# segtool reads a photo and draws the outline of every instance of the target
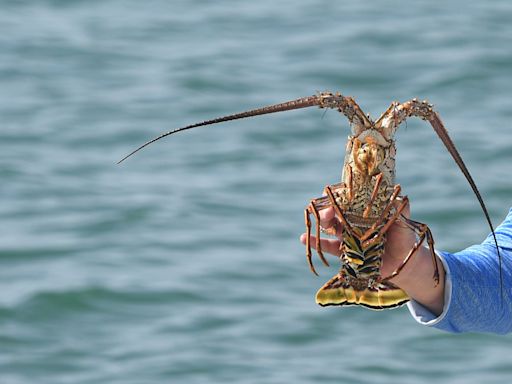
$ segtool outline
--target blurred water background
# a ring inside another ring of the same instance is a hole
[[[417,325],[404,308],[379,313],[359,308],[320,308],[314,304],[314,293],[336,270],[319,267],[321,278],[310,274],[298,236],[303,232],[303,208],[311,198],[319,196],[324,186],[339,180],[348,126],[345,117],[313,108],[201,128],[155,144],[119,166],[114,164],[127,152],[160,132],[217,116],[330,90],[352,96],[375,118],[393,101],[427,97],[438,109],[482,191],[496,225],[505,217],[511,202],[512,123],[512,4],[508,1],[479,2],[327,1],[81,1],[0,1],[0,383],[384,383],[505,383],[512,377],[510,337],[475,334],[452,335]],[[413,218],[430,224],[439,249],[454,251],[482,240],[489,232],[475,197],[431,128],[420,120],[410,120],[398,132],[398,180],[412,200]]]

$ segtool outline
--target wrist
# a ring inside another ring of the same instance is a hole
[[[439,272],[439,282],[437,285],[434,279],[435,268],[432,259],[431,251],[427,248],[421,247],[405,266],[399,275],[390,280],[402,289],[414,300],[418,302],[435,314],[439,316],[442,312],[444,304],[445,271],[441,261],[436,255],[435,258]]]

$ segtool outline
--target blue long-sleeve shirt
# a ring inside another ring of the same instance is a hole
[[[502,259],[502,290],[500,290],[500,283],[499,262],[493,237],[489,235],[481,244],[475,245],[456,253],[437,252],[445,268],[445,295],[444,307],[441,315],[437,316],[417,302],[413,301],[408,303],[408,308],[415,319],[421,324],[433,327],[450,332],[488,332],[502,334],[512,332],[512,208],[504,221],[495,231]]]

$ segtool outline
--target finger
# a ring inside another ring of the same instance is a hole
[[[323,238],[320,240],[322,251],[326,252],[335,256],[339,256],[341,253],[339,249],[341,243],[340,240],[336,239],[323,239]],[[311,239],[310,243],[312,246],[312,248],[316,249],[316,237],[311,235]],[[306,236],[308,236],[304,233],[300,236],[300,241],[304,244],[306,244]]]
[[[324,228],[330,228],[334,226],[336,222],[335,213],[335,212],[332,206],[328,208],[324,209],[319,212],[320,220],[320,225]]]
[[[331,229],[332,233],[330,231],[325,233],[339,237],[342,235],[342,225],[338,218],[335,216],[335,212],[333,207],[329,207],[319,212],[320,222],[321,227],[325,229]]]

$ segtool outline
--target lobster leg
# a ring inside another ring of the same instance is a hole
[[[363,242],[363,246],[367,245],[374,242],[378,239],[382,238],[382,237],[396,221],[400,217],[402,212],[408,204],[408,200],[407,196],[402,197],[402,201],[393,214],[388,218],[386,223],[372,238],[368,239]],[[367,238],[367,234],[365,234],[364,238]],[[389,202],[392,206],[393,201]]]
[[[325,258],[323,254],[321,249],[320,228],[320,219],[319,214],[313,202],[311,202],[308,208],[313,214],[315,218],[316,224],[316,249],[319,256],[321,260],[325,266],[329,266],[329,264]]]
[[[388,214],[393,207],[395,201],[396,201],[401,190],[400,184],[394,185],[394,190],[389,200],[388,204],[383,211],[380,216],[370,228],[365,232],[361,238],[361,241],[365,241],[371,236],[375,233],[376,229],[380,226],[387,220],[388,224],[391,225],[398,217],[401,212],[405,207],[402,203],[396,210],[400,209],[400,212],[396,212],[393,216],[394,218],[392,222],[388,218]],[[388,229],[383,230],[384,227],[379,230],[378,236],[382,236]],[[407,196],[401,199],[405,199],[407,202]]]
[[[364,218],[368,217],[371,212],[371,209],[374,202],[377,196],[380,184],[381,184],[383,176],[380,172],[376,177],[374,188],[371,196],[367,206],[363,213]]]
[[[439,283],[439,268],[436,255],[434,249],[434,243],[433,236],[430,229],[426,224],[422,223],[416,221],[403,216],[401,216],[400,219],[402,222],[414,231],[415,231],[418,236],[420,235],[422,231],[425,231],[425,235],[430,252],[434,269],[434,273],[433,277],[436,287]]]
[[[329,266],[329,264],[325,258],[322,251],[321,247],[320,224],[320,218],[318,210],[314,204],[315,200],[312,200],[304,212],[305,223],[306,227],[306,255],[309,267],[312,272],[316,275],[318,275],[314,267],[312,262],[311,241],[311,224],[310,213],[312,213],[315,218],[316,249],[320,259],[325,266]]]
[[[337,203],[333,194],[330,186],[326,186],[324,190],[329,199],[330,202],[332,207],[333,207],[338,218],[344,226],[345,230],[351,234],[354,234],[353,230],[351,226],[346,219],[341,209]]]
[[[309,210],[309,207],[305,209],[304,214],[306,229],[306,255],[309,267],[310,267],[311,272],[318,276],[318,274],[316,271],[312,262],[312,257],[310,240],[311,236],[311,222]]]
[[[439,270],[436,257],[434,251],[434,246],[433,237],[431,232],[429,228],[426,224],[420,223],[401,216],[400,219],[403,223],[413,230],[418,236],[418,240],[411,249],[408,254],[404,259],[401,265],[394,271],[388,276],[381,279],[381,281],[386,281],[391,279],[397,276],[402,270],[411,258],[416,252],[426,239],[429,246],[432,257],[434,268],[434,277],[435,286],[439,285]]]

